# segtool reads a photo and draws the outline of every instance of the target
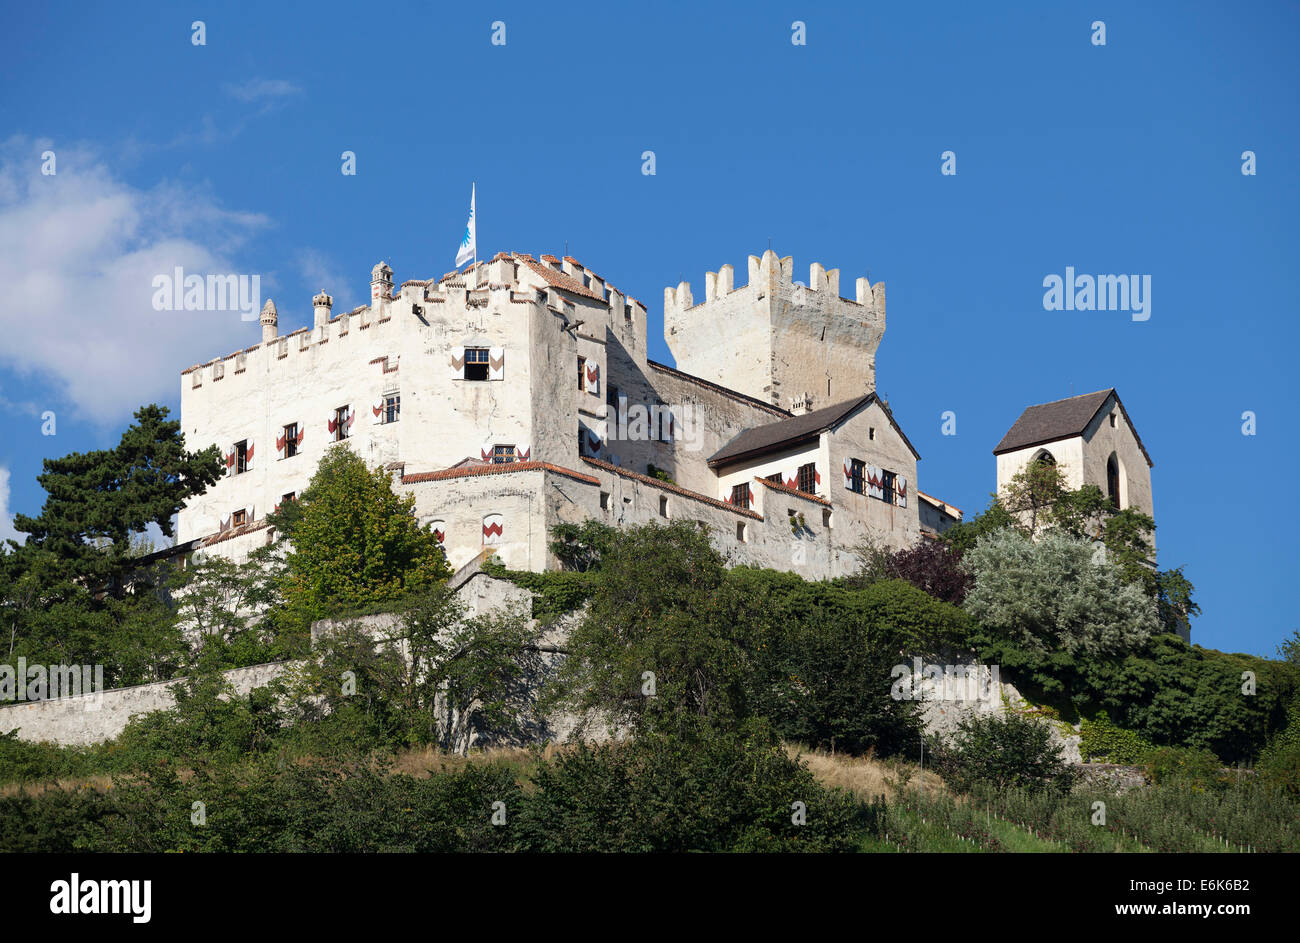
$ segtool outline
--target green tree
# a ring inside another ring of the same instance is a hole
[[[156,404],[140,408],[116,447],[44,460],[44,472],[37,477],[48,496],[39,516],[15,515],[14,528],[29,535],[24,544],[16,547],[9,565],[18,570],[37,567],[50,583],[51,577],[82,581],[96,589],[110,588],[119,594],[124,590],[126,574],[134,569],[131,537],[154,523],[167,538],[173,536],[172,519],[185,502],[215,483],[222,470],[218,448],[214,446],[199,452],[187,452],[179,421],[167,420],[168,410]]]
[[[632,725],[639,733],[654,729],[684,734],[701,723],[722,725],[747,715],[746,692],[750,669],[748,644],[758,616],[727,577],[724,560],[709,544],[707,532],[686,521],[665,525],[647,525],[619,533],[602,559],[600,577],[593,591],[587,615],[573,628],[567,643],[568,653],[548,697],[548,702],[583,713],[595,709],[615,723]]]
[[[446,578],[450,571],[440,544],[431,532],[420,527],[414,515],[414,496],[394,493],[390,475],[381,469],[368,470],[363,460],[345,446],[333,446],[322,459],[313,478],[297,502],[287,502],[267,519],[291,543],[282,590],[289,616],[302,626],[331,614],[362,609],[399,598],[410,591],[426,588]]]
[[[163,592],[164,567],[140,565],[141,534],[149,524],[156,524],[165,536],[172,536],[172,519],[184,502],[212,485],[222,469],[216,448],[187,452],[179,423],[167,419],[168,410],[156,405],[141,408],[115,448],[46,459],[40,481],[48,495],[39,516],[16,515],[15,526],[29,535],[24,545],[10,543],[9,552],[0,554],[0,607],[8,656],[24,656],[30,663],[103,665],[105,684],[122,685],[169,678],[184,661],[184,644]]]
[[[1009,528],[985,536],[963,559],[976,580],[963,606],[987,630],[1012,641],[1027,652],[1041,656],[1056,651],[1094,655],[1139,648],[1158,628],[1155,603],[1135,585],[1123,583],[1119,568],[1098,556],[1089,541],[1050,532],[1035,540]]]

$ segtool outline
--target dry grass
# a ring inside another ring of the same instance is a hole
[[[419,777],[426,777],[438,772],[455,772],[468,766],[492,763],[502,763],[523,769],[531,765],[538,756],[548,761],[563,751],[563,747],[549,744],[539,751],[521,747],[492,748],[472,751],[466,756],[442,752],[431,746],[402,750],[393,758],[391,772]]]
[[[0,799],[21,795],[36,796],[53,789],[70,792],[88,788],[92,788],[102,792],[108,790],[114,782],[113,777],[107,774],[99,774],[88,777],[73,777],[44,782],[30,783],[10,783],[0,786]]]
[[[941,778],[927,768],[921,776],[917,764],[898,761],[887,763],[870,756],[857,757],[843,754],[832,754],[791,744],[786,746],[789,753],[802,759],[819,782],[824,785],[845,789],[868,801],[882,794],[891,799],[895,798],[900,786],[912,790],[923,787],[925,791],[945,792],[946,788]]]

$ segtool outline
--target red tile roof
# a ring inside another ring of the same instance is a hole
[[[572,478],[589,484],[599,484],[599,479],[583,473],[547,462],[530,461],[498,464],[487,464],[475,466],[464,466],[423,473],[404,474],[400,480],[401,484],[411,484],[454,479],[459,478],[533,471],[546,471]]]
[[[778,484],[763,478],[756,477],[755,480],[773,490],[784,493],[818,503],[828,507],[832,506],[830,501],[819,496],[806,493],[795,488],[782,484]]]

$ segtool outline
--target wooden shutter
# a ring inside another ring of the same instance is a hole
[[[280,461],[285,458],[285,454],[287,442],[287,433],[282,429],[281,435],[276,438],[277,457]]]
[[[526,442],[516,445],[515,455],[516,461],[523,462],[531,461],[531,449],[529,443]]]
[[[246,460],[245,471],[253,471],[254,449],[254,441],[252,437],[250,437],[245,441],[247,442],[246,451]]]
[[[907,508],[908,483],[906,478],[900,475],[895,478],[895,486],[896,502],[899,507]]]
[[[483,519],[482,530],[484,546],[498,546],[502,541],[504,529],[504,516],[498,513],[487,514]]]
[[[867,491],[869,496],[875,498],[883,500],[884,496],[883,479],[883,469],[873,465],[867,465],[867,472],[868,477],[867,484]]]
[[[381,394],[371,403],[372,424],[381,424],[384,422],[385,408],[385,397]]]
[[[451,379],[464,379],[465,354],[465,348],[462,346],[451,347],[449,362],[449,375]]]
[[[846,489],[852,490],[853,485],[851,465],[851,460],[846,458],[843,463],[843,482]]]
[[[489,380],[497,381],[504,380],[504,348],[498,347],[491,347],[489,350]]]
[[[587,361],[584,368],[585,374],[584,379],[585,391],[590,394],[599,395],[599,364]]]

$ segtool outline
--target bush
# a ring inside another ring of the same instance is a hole
[[[1209,750],[1174,747],[1159,747],[1149,752],[1145,763],[1152,781],[1158,784],[1181,782],[1201,788],[1225,785],[1227,778],[1220,759]]]
[[[1118,764],[1142,764],[1154,748],[1137,733],[1112,724],[1105,711],[1100,711],[1094,719],[1080,718],[1081,741],[1080,748],[1084,760],[1099,759]]]
[[[802,765],[788,756],[760,726],[749,725],[741,732],[685,738],[650,735],[629,743],[585,746],[540,768],[533,779],[537,790],[516,820],[518,848],[534,852],[713,852],[853,851],[874,828],[877,811],[847,793],[822,787]],[[805,824],[795,824],[796,803],[803,804]]]
[[[931,748],[936,766],[946,782],[963,793],[979,786],[1001,791],[1011,789],[1067,791],[1072,784],[1072,774],[1063,759],[1060,746],[1053,742],[1050,725],[1017,713],[1008,712],[1000,714],[974,714],[962,720],[950,743],[932,739]]]

